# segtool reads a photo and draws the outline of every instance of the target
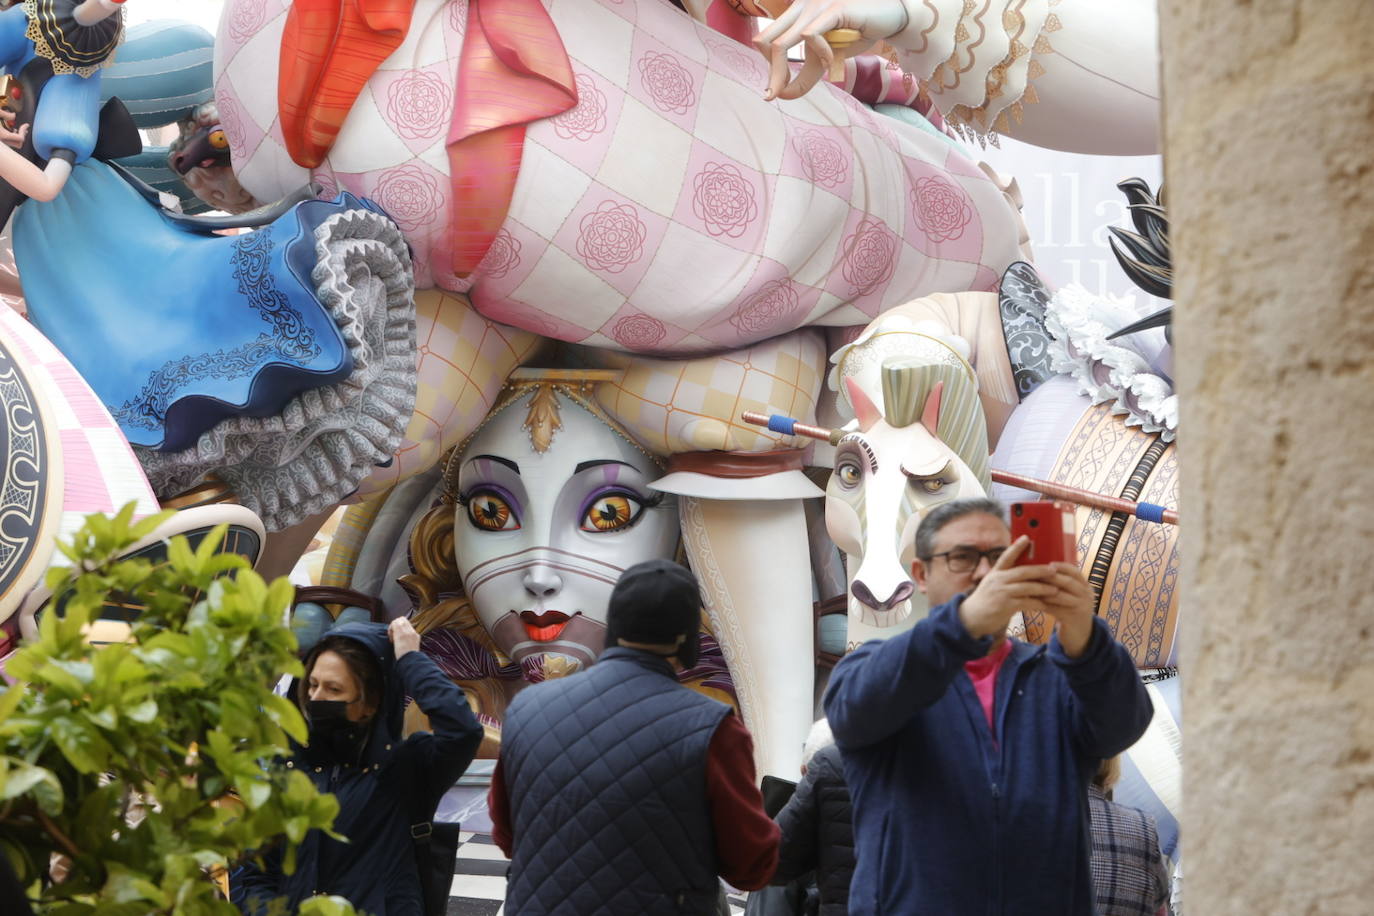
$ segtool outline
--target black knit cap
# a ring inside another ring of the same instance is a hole
[[[680,634],[687,637],[674,654],[684,668],[694,667],[698,660],[701,602],[699,586],[695,577],[687,568],[668,560],[656,559],[637,564],[626,570],[615,585],[609,601],[606,638],[606,648],[615,648],[619,639],[640,643],[674,644]]]

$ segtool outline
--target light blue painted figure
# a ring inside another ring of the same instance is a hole
[[[43,88],[31,126],[23,125],[16,131],[0,125],[0,177],[22,193],[37,200],[51,200],[63,189],[74,165],[88,159],[96,147],[101,103],[100,70],[117,48],[123,31],[122,0],[25,0],[0,13],[0,70],[16,78],[35,59],[44,58],[52,65],[53,75]],[[11,148],[21,146],[31,129],[35,154],[48,162],[42,168]],[[5,112],[0,118],[12,125],[15,115]]]

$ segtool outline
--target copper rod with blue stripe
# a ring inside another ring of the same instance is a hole
[[[748,411],[741,414],[741,418],[747,423],[768,428],[771,431],[786,435],[802,436],[825,441],[833,446],[844,436],[844,430],[815,426],[801,423],[793,418],[776,414],[770,415],[759,412]]]
[[[1164,524],[1177,525],[1179,521],[1178,511],[1147,502],[1137,502],[1066,485],[995,469],[990,470],[991,479],[999,483],[1017,487],[1076,504],[1111,512],[1122,512],[1147,521]],[[744,421],[786,435],[802,436],[828,442],[833,446],[844,435],[844,431],[800,423],[793,418],[750,411],[740,415]]]

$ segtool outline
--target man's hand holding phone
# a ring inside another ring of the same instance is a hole
[[[1030,539],[1024,536],[1016,539],[960,606],[960,621],[973,637],[996,636],[1004,632],[1012,616],[1018,612],[1049,611],[1046,600],[1059,591],[1056,581],[1059,571],[1052,565],[1016,566],[1017,562],[1030,545]]]
[[[1043,610],[1055,618],[1059,624],[1058,637],[1065,654],[1072,658],[1080,657],[1088,646],[1091,639],[1096,608],[1095,595],[1076,564],[1057,561],[1049,567],[1055,571],[1052,581],[1056,589],[1055,594],[1044,600]]]
[[[1019,562],[1041,565],[1020,567],[1052,570],[1045,581],[1054,586],[1054,593],[1044,596],[1040,609],[1058,620],[1060,643],[1068,657],[1078,657],[1086,650],[1092,634],[1092,620],[1095,615],[1096,599],[1077,564],[1071,561],[1076,554],[1076,535],[1072,508],[1063,503],[1041,502],[1013,503],[1011,511],[1011,533],[1020,540],[1029,539],[1034,548],[1019,556]]]

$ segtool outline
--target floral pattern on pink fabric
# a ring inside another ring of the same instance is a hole
[[[827,187],[835,187],[847,177],[849,153],[837,141],[819,130],[801,129],[793,140],[793,147],[801,160],[803,172],[812,181]]]
[[[621,317],[611,330],[611,337],[629,350],[646,350],[653,347],[666,336],[667,330],[662,322],[646,314],[638,313]]]
[[[747,83],[767,78],[767,69],[761,56],[754,50],[729,39],[718,39],[714,36],[709,36],[705,41],[712,55],[722,63],[725,69]]]
[[[444,199],[439,183],[434,174],[419,165],[411,163],[384,172],[371,196],[398,226],[407,231],[418,231],[429,226]]]
[[[648,50],[638,64],[643,87],[658,108],[662,111],[685,115],[689,108],[696,104],[695,85],[691,74],[673,55]]]
[[[731,164],[710,162],[694,179],[693,213],[703,221],[708,232],[714,236],[741,237],[750,223],[756,219],[759,211],[755,189],[739,168]]]
[[[266,20],[266,0],[241,0],[232,10],[228,27],[230,37],[239,44],[245,43],[261,29]]]
[[[311,172],[311,180],[321,187],[316,197],[321,200],[333,200],[339,193],[338,181],[327,163]]]
[[[519,266],[521,262],[520,252],[523,245],[506,229],[502,228],[498,232],[477,270],[487,279],[500,279]]]
[[[642,258],[648,231],[636,208],[629,204],[617,204],[612,201],[605,201],[594,211],[584,216],[579,223],[579,234],[576,245],[577,254],[592,268],[618,273]]]
[[[843,277],[853,286],[855,295],[864,295],[887,281],[892,275],[895,265],[898,244],[895,234],[885,224],[873,219],[863,219],[845,242],[842,271]]]
[[[224,92],[217,93],[216,101],[220,125],[229,141],[231,157],[246,158],[248,150],[243,147],[246,137],[239,104],[235,98]]]
[[[967,194],[954,183],[941,176],[918,178],[910,195],[915,205],[917,223],[931,241],[947,241],[960,238],[975,214]]]
[[[792,320],[800,305],[800,299],[796,285],[792,280],[785,278],[766,283],[763,287],[743,301],[729,319],[729,323],[742,333],[751,336],[791,329]]]
[[[412,140],[434,137],[446,126],[451,102],[451,91],[437,75],[431,72],[412,70],[402,75],[389,86],[386,94],[385,117],[400,137]]]
[[[586,74],[577,74],[574,80],[579,101],[577,105],[552,119],[551,123],[556,134],[565,139],[585,141],[606,130],[608,104],[607,97]]]

